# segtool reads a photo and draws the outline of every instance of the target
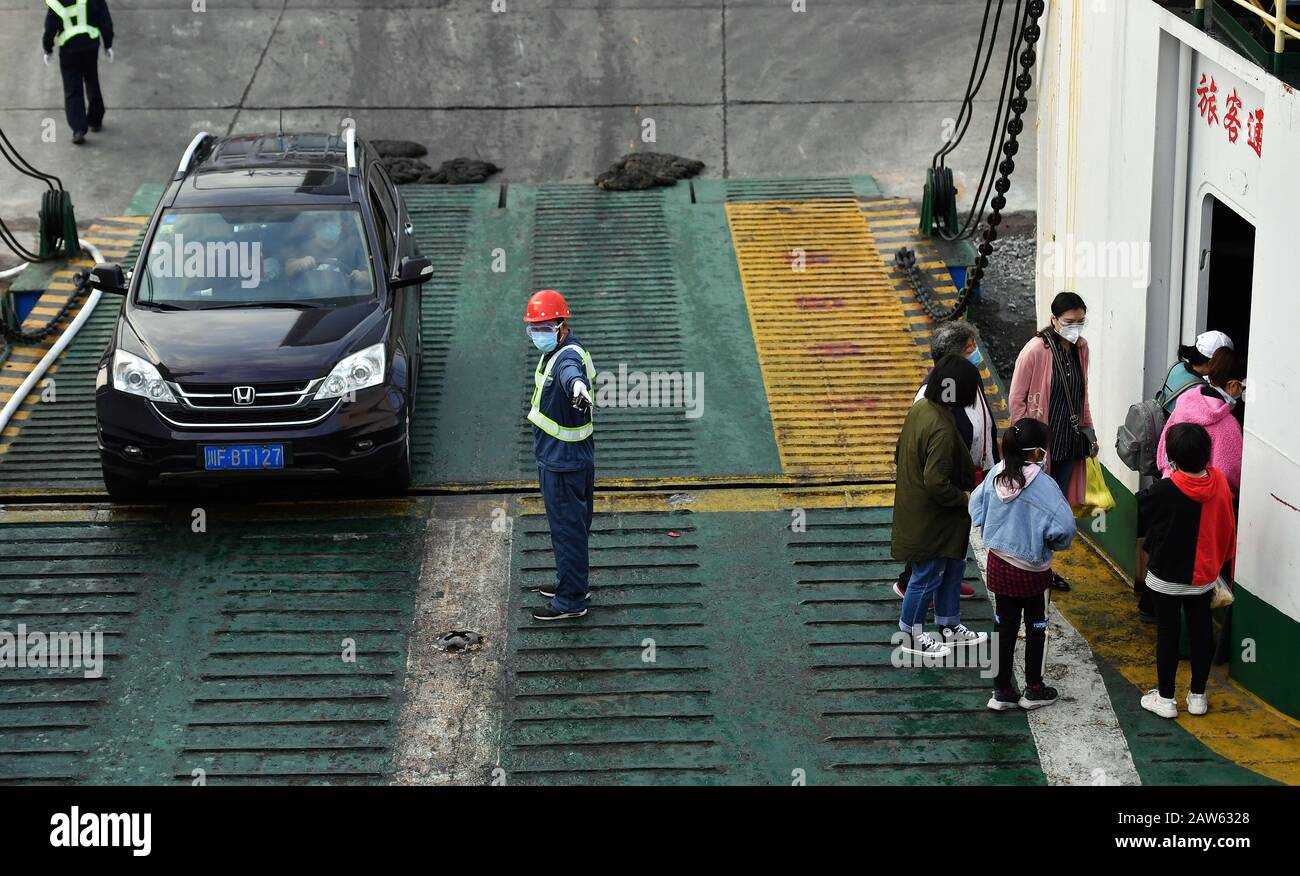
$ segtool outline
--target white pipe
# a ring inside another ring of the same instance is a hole
[[[92,289],[77,315],[18,388],[0,413],[0,433],[7,427],[13,415],[21,406],[27,396],[69,344],[93,312],[102,294],[100,289]],[[103,262],[102,254],[95,246],[84,240],[79,240],[80,245],[88,251],[97,264]]]
[[[14,267],[0,271],[0,280],[9,278],[15,276],[21,272],[27,267],[28,263],[24,261]]]

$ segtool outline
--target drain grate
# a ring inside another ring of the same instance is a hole
[[[79,522],[40,510],[15,523],[0,521],[0,538],[23,552],[0,561],[0,629],[103,631],[108,668],[98,680],[40,669],[0,672],[0,783],[67,782],[102,784],[231,783],[374,783],[388,781],[419,562],[422,505],[404,503],[343,503],[332,509],[297,507],[293,518],[280,509],[208,509],[208,533],[191,533],[188,513],[138,512],[132,518],[97,510],[71,512]]]
[[[527,611],[542,599],[530,590],[554,580],[550,541],[544,516],[523,516],[516,531],[515,582],[508,619],[511,655],[507,718],[510,747],[506,767],[510,783],[698,783],[715,781],[727,771],[715,722],[710,663],[712,636],[700,613],[705,586],[700,573],[700,546],[695,523],[699,516],[682,511],[600,514],[594,520],[591,545],[591,581],[596,608],[577,626],[544,625],[532,620]],[[644,659],[653,643],[653,662]]]
[[[890,637],[897,626],[899,603],[888,590],[900,567],[888,557],[889,508],[864,508],[847,511],[808,511],[806,532],[791,531],[790,512],[615,512],[597,515],[592,540],[592,584],[597,597],[585,618],[565,623],[535,623],[528,612],[541,598],[529,591],[553,576],[544,517],[524,515],[516,531],[508,637],[505,737],[501,762],[510,783],[695,783],[820,784],[974,782],[1041,783],[1036,751],[1024,715],[984,715],[989,684],[974,669],[896,669],[890,663]],[[964,602],[964,615],[976,629],[992,626],[986,601]],[[979,587],[974,563],[966,576]]]
[[[443,402],[443,389],[454,332],[457,328],[467,241],[475,211],[483,199],[485,187],[495,192],[497,187],[467,186],[459,187],[403,186],[400,191],[407,205],[420,253],[433,260],[434,274],[422,287],[422,335],[424,360],[412,426],[412,473],[416,482],[428,482],[436,479],[433,448]]]
[[[599,372],[630,375],[623,385],[630,388],[633,371],[653,380],[655,373],[686,372],[687,348],[698,343],[699,337],[687,337],[681,318],[683,292],[677,274],[662,192],[608,193],[585,186],[542,186],[537,192],[532,247],[532,288],[559,288],[570,303],[575,331],[587,346]],[[699,468],[694,421],[684,418],[681,396],[678,405],[601,407],[597,412],[597,457],[601,475],[692,474]],[[518,374],[524,375],[518,444],[521,474],[535,477],[531,430],[526,422],[527,402],[533,390],[532,371],[537,359],[525,349]]]
[[[771,200],[800,200],[848,197],[856,195],[853,181],[846,177],[807,178],[790,177],[786,178],[750,179],[732,179],[726,181],[726,201],[733,202]]]

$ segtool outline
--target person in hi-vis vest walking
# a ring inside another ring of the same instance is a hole
[[[537,291],[528,301],[524,319],[528,336],[542,354],[536,367],[528,421],[532,422],[535,454],[556,565],[556,582],[536,589],[550,604],[535,609],[531,616],[541,622],[585,616],[589,594],[588,542],[593,512],[594,476],[594,450],[591,390],[596,372],[590,356],[568,328],[569,308],[562,294],[551,289]]]
[[[73,134],[72,143],[84,143],[87,131],[96,132],[101,130],[105,109],[98,77],[98,54],[102,43],[109,61],[113,61],[113,23],[105,0],[71,0],[65,3],[58,0],[46,0],[47,9],[43,38],[44,62],[48,66],[55,45],[59,46],[59,65],[63,83],[65,112]]]

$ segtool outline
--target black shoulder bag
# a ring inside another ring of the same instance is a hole
[[[1091,457],[1092,441],[1081,429],[1079,414],[1075,407],[1068,379],[1059,358],[1060,355],[1053,340],[1044,334],[1044,339],[1052,353],[1053,363],[1061,379],[1062,386],[1066,391],[1066,398],[1070,413],[1070,421],[1072,458],[1079,459],[1085,459]],[[1080,360],[1080,379],[1083,384],[1082,364]]]

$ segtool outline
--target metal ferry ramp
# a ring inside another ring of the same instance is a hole
[[[598,478],[608,484],[789,483],[892,478],[892,437],[925,368],[925,323],[911,320],[899,296],[910,295],[875,244],[862,206],[880,198],[870,178],[698,181],[650,192],[606,193],[581,185],[403,187],[421,249],[435,261],[435,273],[423,290],[425,361],[412,433],[416,489],[527,489],[535,478],[526,413],[535,357],[524,337],[519,313],[531,290],[547,285],[562,289],[572,302],[574,331],[588,346],[598,367]],[[0,442],[0,496],[31,497],[102,495],[93,427],[93,373],[116,314],[116,299],[106,297],[51,372],[57,392],[51,400],[34,392]],[[144,217],[105,221],[119,234],[107,256],[133,262],[139,242],[126,246]],[[796,252],[807,253],[800,270],[793,270]],[[660,387],[670,403],[647,395]]]
[[[514,520],[505,580],[492,584],[505,621],[489,631],[487,649],[500,659],[498,765],[510,782],[1033,783],[1044,779],[1024,716],[985,714],[986,682],[975,668],[906,670],[891,665],[897,566],[888,556],[893,437],[927,365],[929,323],[891,259],[895,246],[910,245],[936,290],[949,283],[948,263],[915,233],[916,216],[908,202],[882,198],[869,178],[701,181],[644,193],[602,193],[585,186],[405,187],[418,239],[436,269],[423,294],[426,360],[414,430],[416,484],[410,499],[211,505],[205,532],[194,532],[191,505],[116,507],[104,502],[94,447],[92,374],[116,312],[108,298],[59,361],[54,399],[30,398],[0,449],[0,630],[76,628],[105,634],[107,661],[100,677],[30,670],[0,674],[0,782],[390,782],[403,738],[398,717],[410,697],[413,643],[433,631],[416,628],[417,591],[436,601],[454,599],[454,571],[429,563],[434,493],[475,493]],[[704,374],[703,415],[628,403],[622,386],[598,412],[598,509],[592,544],[593,613],[570,627],[541,627],[527,613],[552,573],[549,538],[536,494],[525,413],[535,359],[519,321],[526,296],[542,285],[562,289],[574,307],[573,327],[604,373],[697,372]],[[112,220],[120,254],[144,219]],[[973,625],[989,627],[988,605],[978,600],[963,607]],[[990,375],[985,388],[999,413],[1006,408]],[[487,513],[457,521],[459,527],[488,527]]]

